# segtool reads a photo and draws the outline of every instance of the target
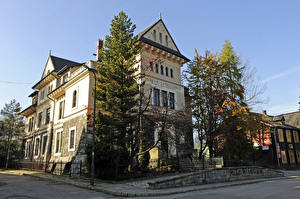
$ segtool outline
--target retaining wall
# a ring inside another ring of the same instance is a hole
[[[248,166],[246,167],[231,167],[219,169],[208,169],[190,173],[173,176],[168,178],[155,181],[149,182],[148,183],[150,189],[158,189],[178,187],[185,186],[196,185],[225,182],[243,180],[256,179],[263,178],[282,177],[284,173],[277,171],[261,167]]]

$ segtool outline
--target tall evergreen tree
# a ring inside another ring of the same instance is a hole
[[[5,149],[6,168],[8,167],[8,162],[12,156],[13,155],[17,155],[17,153],[21,151],[20,145],[18,145],[19,139],[18,139],[21,135],[24,129],[24,124],[23,117],[19,114],[21,110],[21,107],[19,103],[15,100],[11,100],[9,104],[5,104],[5,105],[1,111],[1,114],[3,118],[1,124],[0,130],[2,131],[1,134],[0,144],[0,148],[4,147]],[[0,149],[1,152],[4,149]]]
[[[130,145],[132,141],[136,126],[137,114],[134,110],[138,103],[138,96],[140,87],[138,83],[139,76],[137,55],[141,52],[140,48],[137,44],[137,39],[134,35],[134,31],[136,27],[131,21],[131,20],[122,10],[112,21],[110,31],[110,35],[106,36],[105,41],[104,48],[101,54],[101,61],[97,68],[98,72],[97,83],[97,91],[96,95],[97,99],[97,108],[100,109],[96,125],[98,141],[101,148],[99,152],[101,157],[112,163],[112,165],[116,167],[114,171],[119,172],[118,165],[123,165],[125,169],[127,164],[129,164],[128,160]]]

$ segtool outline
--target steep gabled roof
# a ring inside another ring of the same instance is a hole
[[[184,59],[187,61],[191,61],[190,60],[180,53],[180,52],[177,46],[167,28],[164,23],[162,19],[159,19],[159,20],[139,33],[137,35],[138,40],[143,42],[160,49],[168,52]],[[160,22],[161,22],[170,37],[172,42],[174,43],[176,50],[174,50],[159,43],[155,41],[149,39],[145,37],[144,36],[155,26],[159,23]]]
[[[60,71],[63,67],[67,66],[80,65],[80,63],[72,61],[65,59],[50,55],[50,58],[54,66],[54,69],[56,72]]]

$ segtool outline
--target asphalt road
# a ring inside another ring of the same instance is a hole
[[[288,172],[289,176],[293,176],[296,178],[290,179],[272,180],[259,183],[236,186],[211,190],[202,191],[157,197],[150,197],[148,198],[175,199],[202,199],[200,198],[209,199],[282,199],[300,199],[300,171],[294,171],[292,172]],[[27,199],[62,198],[67,198],[78,199],[76,198],[91,199],[118,198],[121,197],[115,197],[101,193],[79,188],[72,186],[54,182],[50,182],[27,176],[14,175],[8,174],[0,174],[0,199],[11,199],[15,198],[22,199]],[[144,196],[139,199],[146,199]]]
[[[59,199],[63,198],[66,199],[70,198],[71,199],[94,199],[115,198],[111,196],[101,193],[79,188],[73,186],[52,182],[45,181],[40,179],[27,176],[7,174],[0,174],[0,199],[48,199],[52,198]]]

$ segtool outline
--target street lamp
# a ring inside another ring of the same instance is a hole
[[[93,119],[93,125],[92,142],[92,155],[91,170],[90,185],[94,186],[94,178],[95,170],[94,159],[95,143],[95,118],[96,102],[96,76],[97,70],[89,67],[84,64],[83,67],[87,69],[89,71],[93,72],[94,76],[94,102]]]

